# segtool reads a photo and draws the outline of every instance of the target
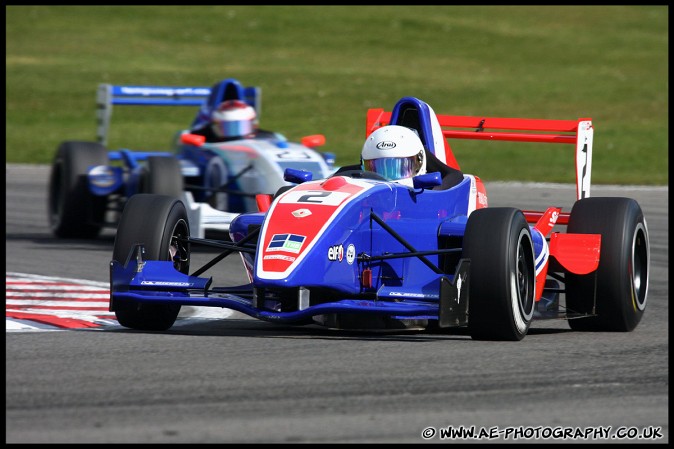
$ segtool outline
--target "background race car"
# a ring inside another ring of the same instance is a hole
[[[424,102],[411,96],[400,99],[390,113],[378,108],[367,112],[367,135],[390,123],[416,131],[427,159],[427,173],[416,176],[410,186],[384,178],[357,165],[343,167],[327,179],[311,180],[307,175],[288,169],[285,176],[299,184],[274,197],[259,213],[242,213],[230,223],[231,243],[191,238],[184,205],[178,200],[162,195],[137,195],[130,200],[121,220],[110,266],[111,306],[121,326],[145,330],[165,330],[172,326],[182,305],[225,307],[271,322],[301,325],[316,324],[339,329],[413,329],[466,328],[473,339],[522,340],[534,319],[567,319],[573,330],[632,331],[638,324],[646,306],[650,257],[648,233],[643,211],[634,199],[590,197],[593,131],[592,120],[542,120],[438,115]],[[489,207],[485,186],[478,176],[462,173],[446,138],[570,144],[575,150],[577,196],[571,212],[552,206],[543,211],[530,211],[509,207]],[[213,278],[201,275],[231,253],[241,253],[249,284],[234,287],[214,285]],[[221,248],[223,252],[201,267],[192,268],[190,253],[195,244]],[[381,140],[376,147],[394,148],[393,142]]]
[[[239,213],[257,211],[255,195],[259,193],[273,193],[290,184],[283,179],[283,170],[290,167],[307,170],[316,178],[326,177],[334,172],[334,154],[315,150],[326,142],[321,134],[303,137],[300,143],[290,142],[281,133],[262,131],[252,137],[222,142],[210,142],[185,130],[176,133],[174,147],[168,151],[136,151],[128,149],[109,151],[106,147],[113,105],[150,106],[200,106],[191,127],[209,120],[213,110],[225,100],[241,100],[255,109],[259,120],[261,105],[261,89],[257,87],[243,87],[236,79],[225,79],[210,87],[123,86],[100,84],[97,95],[97,142],[67,141],[60,144],[53,161],[48,189],[48,216],[51,229],[55,236],[65,238],[94,238],[105,227],[116,227],[122,210],[130,197],[138,193],[162,194],[181,199],[186,204],[193,236],[203,236],[207,230],[228,231],[230,221]]]

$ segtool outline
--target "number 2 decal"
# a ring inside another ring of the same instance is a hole
[[[330,195],[333,192],[328,192],[322,191],[324,192],[315,192],[304,195],[297,199],[297,203],[302,203],[306,202],[311,203],[322,203],[324,198]]]
[[[303,151],[290,151],[286,150],[286,151],[277,152],[276,157],[280,159],[311,159],[311,156],[307,153]]]
[[[279,199],[279,203],[304,204],[308,203],[332,206],[336,206],[343,202],[351,194],[343,192],[335,192],[319,190],[302,190],[298,191],[289,191]]]

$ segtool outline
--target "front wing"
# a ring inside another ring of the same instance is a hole
[[[133,250],[126,265],[114,260],[110,262],[110,311],[114,310],[116,302],[131,301],[142,303],[173,304],[191,306],[203,306],[228,308],[261,320],[292,324],[309,324],[313,316],[346,313],[385,315],[395,319],[425,319],[438,320],[441,327],[458,327],[467,325],[469,261],[465,260],[460,263],[454,276],[439,276],[437,295],[427,295],[422,299],[413,293],[402,291],[392,300],[353,298],[344,298],[334,301],[308,305],[300,290],[297,310],[282,312],[265,307],[266,299],[258,296],[259,289],[254,288],[253,284],[233,287],[211,287],[212,278],[187,275],[176,271],[171,261],[142,261],[143,247],[140,243]],[[391,297],[391,291],[386,291],[387,297]]]

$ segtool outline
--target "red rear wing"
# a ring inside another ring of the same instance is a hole
[[[516,118],[500,118],[469,116],[454,116],[437,114],[437,118],[445,138],[481,140],[490,140],[571,144],[575,146],[575,156],[577,199],[590,197],[593,131],[593,126],[590,118],[583,118],[575,120],[526,119]],[[390,121],[392,113],[379,108],[368,110],[367,117],[366,136],[381,127],[387,125]],[[459,168],[458,164],[448,144],[445,144],[447,164]]]

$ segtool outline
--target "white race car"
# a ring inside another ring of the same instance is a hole
[[[255,109],[259,120],[261,105],[261,89],[257,87],[243,87],[236,79],[225,79],[209,87],[124,86],[100,84],[97,97],[97,142],[66,141],[61,144],[53,161],[48,194],[48,213],[51,229],[58,238],[94,238],[103,227],[116,227],[126,201],[136,193],[164,194],[182,199],[187,207],[193,237],[203,237],[208,230],[228,231],[230,221],[240,213],[258,211],[256,197],[265,198],[292,184],[284,180],[284,169],[290,168],[311,172],[314,179],[326,178],[336,171],[334,154],[315,150],[326,142],[321,134],[303,137],[300,143],[290,142],[280,133],[260,130],[255,137],[224,142],[206,142],[204,137],[185,130],[176,133],[175,148],[167,152],[121,150],[109,151],[106,146],[113,105],[156,106],[200,106],[190,130],[200,123],[210,119],[211,113],[221,102],[234,99],[243,101]]]

